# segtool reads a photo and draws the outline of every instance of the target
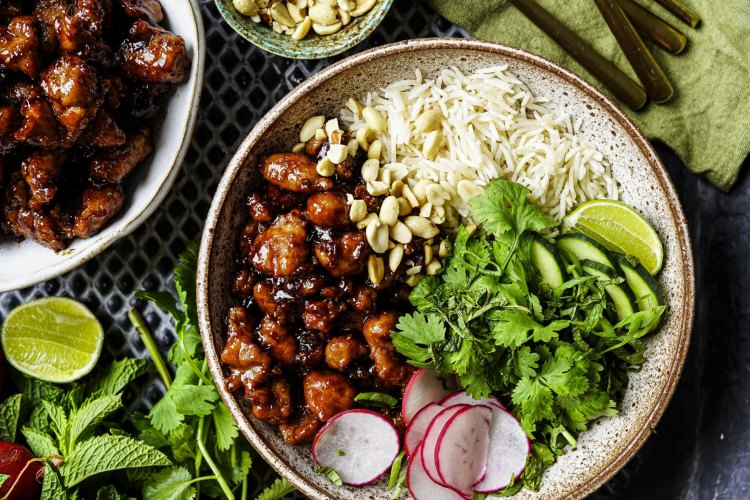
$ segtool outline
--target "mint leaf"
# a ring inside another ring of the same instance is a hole
[[[219,398],[218,392],[214,386],[183,385],[179,386],[176,383],[170,388],[169,393],[175,404],[175,407],[178,412],[185,415],[192,415],[205,416],[211,414]]]
[[[79,443],[74,452],[68,456],[60,468],[65,486],[69,488],[78,484],[90,477],[102,472],[143,467],[167,466],[173,463],[161,452],[133,438],[124,436],[100,435]]]
[[[69,453],[74,447],[77,440],[87,438],[95,426],[102,422],[107,417],[122,407],[121,396],[117,395],[108,395],[85,401],[81,407],[72,414],[71,418],[69,436]]]
[[[60,445],[59,447],[62,454],[67,455],[69,451],[68,446],[69,441],[68,436],[68,420],[65,410],[59,405],[46,401],[42,401],[41,404],[46,412],[50,422],[50,427]]]
[[[52,462],[46,462],[44,466],[45,473],[42,485],[40,500],[67,500],[68,496],[61,479],[59,470]]]
[[[113,485],[109,484],[102,487],[98,490],[96,496],[96,500],[121,500],[121,496]]]
[[[14,442],[17,436],[19,424],[25,417],[28,412],[28,408],[27,399],[21,394],[16,394],[7,398],[0,406],[0,441],[5,441]]]
[[[277,478],[274,482],[260,493],[254,500],[280,500],[285,496],[297,490],[296,488],[285,479],[281,478]]]
[[[44,457],[52,455],[60,455],[60,452],[52,438],[48,435],[40,431],[25,426],[21,431],[29,446],[34,455],[38,457]]]
[[[43,401],[57,404],[61,404],[65,397],[66,392],[62,387],[35,379],[19,376],[16,383],[20,390],[31,402],[33,406],[38,406]]]
[[[88,394],[114,395],[119,393],[132,381],[139,376],[145,373],[148,369],[149,363],[145,360],[133,358],[123,358],[123,359],[115,361],[109,365],[94,379],[87,384],[87,390]]]
[[[214,422],[217,448],[221,451],[225,451],[230,449],[236,439],[239,435],[239,430],[228,409],[223,402],[219,402],[214,409],[212,415]]]
[[[194,481],[189,471],[183,467],[171,467],[152,475],[144,485],[143,490],[143,500],[190,500],[196,497],[196,490],[192,485]]]

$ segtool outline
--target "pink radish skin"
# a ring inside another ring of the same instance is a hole
[[[421,455],[421,444],[414,449],[413,457],[409,462],[407,473],[407,486],[411,495],[414,500],[463,500],[470,497],[464,496],[448,488],[446,488],[436,483],[429,477],[425,471]]]
[[[457,404],[482,405],[500,408],[501,409],[506,409],[504,405],[495,397],[484,397],[478,400],[471,397],[464,391],[458,391],[450,394],[445,397],[438,403],[440,406],[447,407],[453,406]]]
[[[489,431],[489,447],[484,478],[474,486],[474,492],[490,494],[507,488],[511,479],[518,479],[525,469],[526,462],[531,450],[531,444],[520,423],[513,414],[505,410],[495,408],[492,412],[492,419]]]
[[[408,425],[413,417],[425,406],[430,403],[436,403],[442,399],[451,392],[443,387],[443,382],[437,377],[433,371],[426,369],[419,369],[414,374],[406,386],[402,402],[402,415],[405,423]]]
[[[417,412],[412,419],[407,428],[404,438],[404,448],[407,456],[411,457],[414,451],[423,440],[429,426],[436,415],[445,409],[435,403],[430,403]]]
[[[470,406],[453,415],[441,432],[435,452],[435,459],[439,477],[442,483],[462,494],[471,495],[472,487],[482,479],[485,473],[485,467],[489,445],[489,433],[493,410],[488,406]]]
[[[440,478],[435,460],[436,456],[436,450],[439,438],[445,426],[455,414],[464,409],[472,407],[469,405],[457,405],[443,410],[434,417],[427,430],[423,439],[420,453],[425,471],[432,480],[438,484],[447,487],[448,485],[444,484]]]
[[[337,414],[317,433],[312,445],[313,460],[322,467],[329,467],[338,473],[343,483],[353,486],[360,486],[373,483],[387,471],[400,451],[400,442],[398,433],[393,424],[381,415],[370,410],[356,409]]]

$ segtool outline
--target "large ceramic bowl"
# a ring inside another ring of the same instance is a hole
[[[167,104],[152,126],[154,134],[154,153],[137,168],[124,184],[126,201],[123,211],[97,234],[91,238],[74,240],[66,250],[57,253],[30,240],[19,243],[0,235],[0,292],[22,288],[47,280],[76,268],[101,252],[120,238],[132,232],[146,220],[158,207],[167,195],[178,174],[191,139],[198,108],[203,79],[205,54],[205,37],[201,15],[197,0],[171,0],[162,2],[167,27],[184,38],[191,61],[191,66],[188,78],[172,90]]]
[[[620,186],[622,199],[643,213],[654,224],[665,244],[666,260],[658,282],[670,307],[661,331],[648,339],[647,359],[640,372],[632,373],[619,416],[598,420],[589,431],[582,433],[578,444],[546,472],[539,493],[523,491],[516,498],[573,498],[587,495],[614,475],[633,455],[652,432],[669,401],[681,373],[691,334],[694,311],[694,284],[692,255],[685,218],[669,177],[649,143],[617,106],[576,75],[542,58],[517,49],[478,41],[443,39],[426,39],[388,45],[348,58],[309,79],[280,101],[253,129],[230,162],[213,200],[201,243],[198,272],[198,304],[200,329],[210,368],[222,396],[246,437],[274,468],[312,499],[388,499],[383,482],[362,488],[335,487],[324,476],[315,473],[309,447],[285,445],[275,428],[253,419],[242,399],[227,392],[219,356],[224,343],[223,318],[233,301],[230,290],[239,235],[244,222],[243,198],[255,186],[257,160],[269,152],[287,150],[297,142],[298,129],[307,117],[317,114],[335,115],[349,96],[357,96],[405,77],[404,68],[420,68],[425,75],[434,75],[442,68],[454,66],[465,72],[505,63],[510,71],[527,83],[534,94],[547,98],[551,109],[585,119],[582,135],[607,155]]]
[[[278,33],[266,26],[255,22],[249,17],[241,14],[234,6],[232,0],[215,0],[217,8],[227,23],[239,34],[248,41],[262,49],[280,56],[296,59],[318,59],[334,56],[351,48],[365,40],[379,25],[392,5],[393,0],[378,0],[374,7],[364,15],[353,19],[350,23],[334,34],[322,36],[317,35],[313,30],[302,40],[294,40],[288,35]]]

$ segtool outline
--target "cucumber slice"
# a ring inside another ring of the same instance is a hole
[[[635,298],[630,288],[621,284],[612,284],[605,287],[606,291],[612,300],[614,305],[618,320],[619,321],[636,312]],[[619,276],[614,268],[602,264],[588,259],[584,259],[580,261],[581,268],[588,274],[604,280],[610,280]]]
[[[539,272],[539,283],[548,285],[553,289],[563,284],[566,276],[565,267],[556,248],[543,237],[535,237],[532,241],[530,249],[530,257],[532,265]]]
[[[557,247],[561,249],[565,254],[569,255],[574,262],[578,262],[584,260],[589,260],[606,266],[614,271],[617,267],[606,248],[594,240],[582,234],[576,233],[561,235],[557,240]]]
[[[661,302],[656,281],[653,278],[643,266],[639,264],[635,265],[622,255],[618,255],[617,258],[619,267],[622,271],[626,281],[635,296],[637,306],[640,311],[644,311],[660,306]]]

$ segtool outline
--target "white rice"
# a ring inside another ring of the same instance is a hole
[[[506,65],[464,75],[456,68],[444,70],[436,80],[425,80],[417,69],[415,79],[396,82],[378,92],[368,93],[364,104],[375,108],[387,118],[387,133],[379,136],[383,146],[382,160],[384,168],[406,169],[408,173],[404,181],[412,187],[421,179],[438,182],[452,194],[449,203],[464,217],[468,214],[467,200],[457,195],[456,187],[461,179],[470,180],[481,186],[498,177],[519,183],[529,188],[529,199],[554,218],[561,220],[570,210],[583,201],[601,198],[617,199],[618,193],[607,159],[589,143],[576,136],[583,124],[582,119],[572,120],[570,115],[556,115],[544,106],[545,100],[533,96],[527,86],[506,70]],[[443,117],[441,127],[442,137],[439,151],[435,159],[427,159],[421,152],[427,133],[415,133],[414,122],[421,114],[431,110],[441,110]],[[352,132],[367,126],[363,119],[347,108],[341,111],[342,121]]]

